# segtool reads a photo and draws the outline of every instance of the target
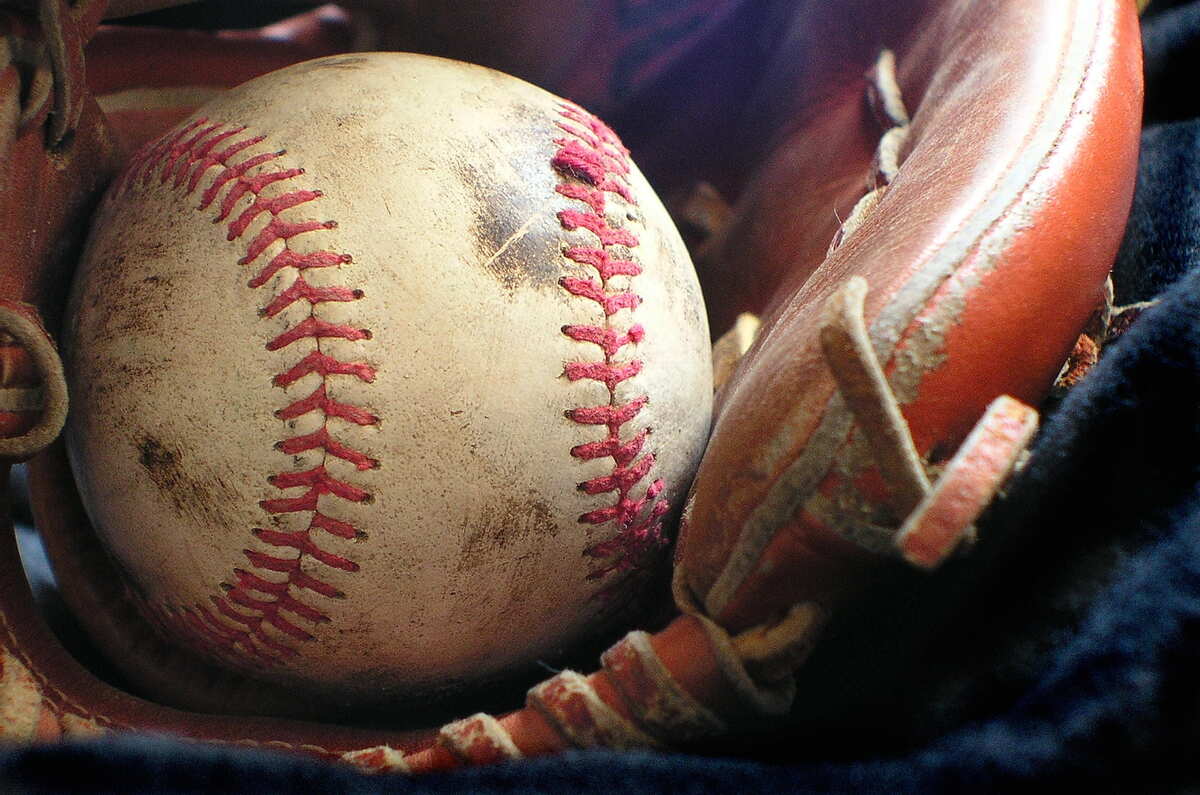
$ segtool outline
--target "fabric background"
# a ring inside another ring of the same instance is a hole
[[[310,792],[711,791],[886,792],[999,791],[1086,786],[1098,792],[1180,792],[1200,786],[1190,760],[1200,743],[1200,181],[1200,2],[1156,2],[1143,20],[1147,89],[1139,178],[1133,211],[1114,272],[1118,304],[1160,298],[1103,357],[1097,368],[1046,417],[1028,465],[980,526],[981,541],[972,554],[930,577],[896,566],[840,617],[800,676],[797,706],[786,723],[682,754],[584,752],[423,778],[373,777],[296,758],[140,737],[0,751],[0,790],[7,792]]]

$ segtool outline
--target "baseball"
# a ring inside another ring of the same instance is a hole
[[[609,127],[573,104],[499,72],[433,57],[393,53],[328,57],[283,69],[232,90],[135,155],[102,202],[73,286],[63,338],[72,407],[65,439],[82,502],[147,618],[174,643],[244,674],[352,703],[396,702],[479,685],[553,659],[629,611],[648,568],[666,565],[668,535],[708,436],[712,387],[706,315],[690,259],[664,208]]]

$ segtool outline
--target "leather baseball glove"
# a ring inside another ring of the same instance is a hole
[[[105,684],[60,646],[35,608],[10,532],[0,552],[0,734],[22,741],[135,729],[298,751],[374,769],[425,771],[585,747],[672,747],[762,724],[792,707],[795,676],[825,623],[892,558],[930,569],[968,545],[977,520],[1019,466],[1042,401],[1081,334],[1105,304],[1105,284],[1132,196],[1141,105],[1140,48],[1133,0],[923,0],[919,2],[691,0],[677,2],[513,3],[500,15],[490,3],[367,2],[314,12],[261,30],[222,34],[97,27],[105,15],[123,16],[164,2],[10,1],[0,5],[0,151],[2,155],[0,320],[0,456],[8,464],[29,459],[36,518],[65,599],[122,684]],[[90,208],[127,155],[223,88],[281,65],[353,47],[417,50],[495,66],[580,102],[611,122],[671,207],[691,243],[714,328],[717,402],[712,435],[680,522],[669,621],[629,633],[603,654],[596,674],[562,672],[529,690],[525,706],[497,717],[482,712],[429,730],[364,729],[321,723],[290,693],[205,667],[167,644],[142,622],[85,517],[57,437],[69,407],[54,332]]]

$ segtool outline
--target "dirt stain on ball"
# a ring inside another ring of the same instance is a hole
[[[205,525],[221,526],[220,508],[238,499],[236,492],[220,478],[198,470],[185,462],[183,453],[178,449],[152,436],[146,435],[137,443],[138,461],[151,480],[180,516],[192,518]]]
[[[564,272],[564,259],[558,234],[548,234],[547,229],[562,232],[551,208],[528,203],[517,186],[505,185],[476,165],[465,160],[454,164],[454,172],[472,198],[470,235],[474,243],[479,267],[497,280],[506,291],[513,292],[521,288],[560,290],[559,281]]]
[[[469,522],[466,527],[467,535],[460,554],[457,570],[461,572],[470,571],[503,557],[502,553],[510,547],[530,538],[549,538],[556,534],[557,528],[551,507],[546,501],[534,499],[527,501],[511,499]]]

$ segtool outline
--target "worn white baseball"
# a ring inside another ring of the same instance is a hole
[[[705,312],[690,260],[663,207],[610,130],[583,110],[526,83],[487,69],[429,57],[392,53],[332,57],[292,66],[231,91],[136,155],[101,205],[74,285],[64,337],[72,405],[67,441],[77,484],[93,522],[152,621],[181,646],[252,675],[350,701],[392,701],[493,678],[552,657],[599,629],[649,566],[663,565],[667,529],[701,454],[709,427],[711,379]]]

